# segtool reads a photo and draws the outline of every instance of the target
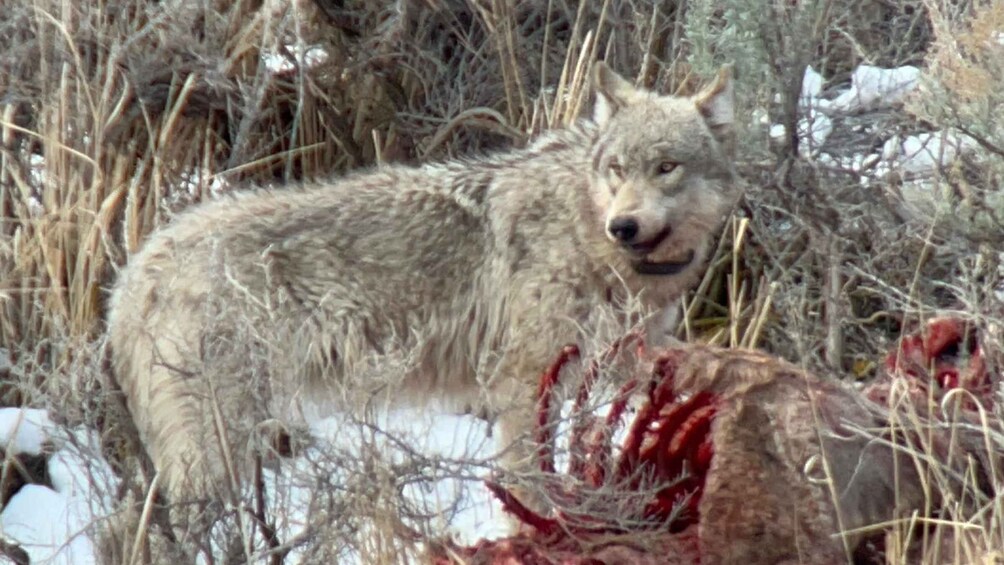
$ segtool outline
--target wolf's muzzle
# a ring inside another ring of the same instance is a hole
[[[650,254],[662,244],[669,236],[672,232],[672,228],[669,226],[666,227],[649,240],[638,242],[622,242],[623,246],[639,256],[644,256]]]
[[[678,261],[654,262],[643,260],[634,263],[633,266],[636,272],[643,275],[672,275],[680,273],[685,269],[694,261],[696,254],[692,248],[688,253],[685,259]]]

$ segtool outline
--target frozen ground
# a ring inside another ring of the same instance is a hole
[[[0,443],[9,447],[11,452],[37,454],[48,444],[55,450],[48,465],[52,486],[26,485],[12,498],[0,517],[0,538],[15,542],[28,552],[33,564],[83,565],[96,562],[92,542],[84,533],[92,521],[108,513],[116,479],[98,455],[93,435],[80,429],[67,434],[52,423],[43,410],[0,409]],[[408,438],[408,448],[424,455],[450,460],[484,461],[494,453],[495,446],[485,422],[469,417],[415,410],[399,410],[380,418],[376,425],[391,435]],[[467,479],[447,478],[408,489],[405,494],[417,504],[434,509],[445,509],[461,496],[465,502],[450,520],[449,530],[458,541],[472,543],[483,537],[496,537],[504,531],[505,524],[500,507],[476,477],[485,474],[483,465],[466,471]],[[268,504],[278,523],[280,536],[288,539],[296,535],[307,521],[301,510],[310,496],[309,491],[286,485],[270,491],[283,493]],[[314,422],[314,432],[334,449],[353,449],[375,440],[363,428],[343,425],[336,417]],[[386,442],[377,437],[375,443],[388,450],[390,457],[407,456],[403,450],[396,455]],[[309,454],[295,466],[308,468]],[[284,483],[269,475],[265,480],[272,485]],[[294,553],[288,562],[296,562]]]
[[[82,429],[67,431],[54,425],[44,410],[6,408],[0,410],[0,443],[10,455],[24,453],[36,455],[45,450],[52,453],[47,464],[51,487],[33,484],[26,485],[12,497],[0,516],[0,537],[18,543],[29,555],[33,564],[46,563],[65,565],[94,563],[91,541],[83,533],[95,517],[107,513],[110,499],[107,495],[115,487],[115,478],[107,464],[91,454],[98,452],[94,433]]]

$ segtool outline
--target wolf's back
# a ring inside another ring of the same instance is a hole
[[[240,453],[248,432],[238,420],[254,420],[251,403],[269,399],[277,385],[296,391],[317,367],[322,379],[343,372],[373,353],[416,346],[442,379],[462,380],[479,340],[499,337],[500,315],[479,302],[484,283],[498,279],[480,276],[490,243],[483,210],[491,174],[470,166],[419,168],[392,167],[305,187],[250,191],[197,206],[152,235],[121,272],[112,293],[108,318],[110,347],[115,374],[144,443],[172,499],[215,497],[228,481],[229,453]],[[421,341],[414,331],[423,328],[446,337]],[[487,324],[469,324],[475,318],[491,319]],[[261,371],[249,366],[260,361]]]

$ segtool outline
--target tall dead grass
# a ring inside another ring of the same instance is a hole
[[[153,228],[182,207],[239,183],[291,182],[391,160],[431,159],[524,141],[528,133],[568,122],[580,112],[587,95],[584,69],[600,54],[635,69],[643,57],[642,82],[680,75],[683,67],[664,44],[679,10],[645,9],[628,2],[528,5],[505,2],[398,2],[378,7],[356,2],[326,12],[307,2],[155,3],[136,1],[73,4],[43,0],[7,11],[3,17],[2,73],[6,77],[0,115],[0,204],[2,211],[0,250],[0,340],[20,364],[57,366],[72,355],[72,349],[52,342],[53,335],[83,341],[99,335],[106,287],[119,266]],[[285,59],[283,69],[269,70],[264,55]],[[663,45],[664,54],[638,50],[637,40],[650,47]]]

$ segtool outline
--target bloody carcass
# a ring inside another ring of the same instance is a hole
[[[594,361],[585,372],[572,413],[567,466],[557,471],[551,450],[554,413],[550,405],[562,367],[579,352],[568,346],[541,379],[537,428],[542,476],[559,478],[539,484],[552,508],[532,509],[499,482],[487,486],[522,526],[518,534],[499,540],[485,540],[467,548],[446,543],[435,552],[433,562],[521,565],[553,564],[814,563],[880,562],[882,529],[874,527],[919,509],[938,508],[938,493],[930,493],[926,465],[944,465],[961,477],[973,468],[950,469],[955,464],[972,465],[973,457],[958,450],[977,449],[978,438],[961,433],[929,406],[933,391],[942,396],[957,388],[967,391],[962,407],[990,409],[996,381],[987,369],[980,346],[958,321],[941,319],[899,342],[877,380],[863,393],[836,380],[821,378],[765,353],[694,345],[639,354],[637,374],[617,393],[604,417],[585,407],[600,365]],[[1000,464],[1001,453],[984,450],[977,458],[982,490],[993,490],[986,470]],[[908,414],[932,424],[921,433],[895,424]],[[641,405],[628,417],[628,398],[640,394]],[[629,335],[608,356],[636,338]],[[626,428],[616,442],[617,430],[627,420]],[[916,457],[925,450],[936,457]]]

